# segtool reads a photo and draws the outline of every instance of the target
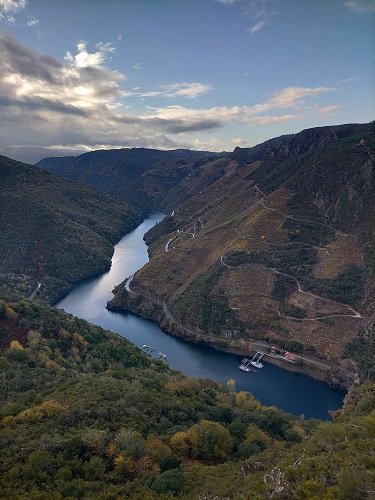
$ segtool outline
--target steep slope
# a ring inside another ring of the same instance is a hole
[[[36,287],[38,282],[43,283],[39,293],[50,300],[69,286],[68,282],[80,279],[103,271],[109,266],[114,244],[123,234],[131,229],[138,223],[140,215],[136,210],[91,187],[55,176],[36,167],[18,162],[5,157],[0,157],[0,290],[16,289],[28,296]]]
[[[198,167],[200,159],[211,158],[217,154],[203,151],[177,150],[164,151],[142,148],[134,148],[132,149],[102,150],[83,154],[75,157],[53,158],[46,158],[37,163],[37,166],[59,175],[73,179],[83,181],[109,193],[120,200],[129,202],[141,208],[157,207],[160,196],[165,196],[166,192],[188,175],[191,170]]]
[[[152,257],[150,262],[136,274],[129,293],[120,285],[116,290],[116,296],[108,307],[118,309],[131,309],[158,320],[167,330],[195,339],[246,352],[258,346],[270,354],[270,346],[275,344],[277,356],[287,349],[303,355],[303,362],[310,364],[310,358],[322,359],[335,368],[329,375],[334,383],[350,384],[359,372],[364,379],[374,375],[372,334],[374,314],[374,269],[375,215],[374,128],[372,124],[362,125],[346,125],[305,130],[298,134],[277,138],[250,149],[237,149],[231,154],[203,165],[169,192],[162,202],[167,211],[174,213],[148,233]]]
[[[147,356],[123,338],[52,308],[28,301],[0,301],[0,447],[0,498],[5,499],[48,499],[77,498],[97,500],[107,498],[160,499],[174,497],[183,499],[210,498],[251,498],[340,499],[347,500],[370,498],[373,490],[374,408],[374,384],[357,387],[346,398],[344,409],[337,413],[333,422],[322,423],[294,418],[273,407],[263,407],[248,393],[235,393],[213,382],[191,379],[171,370],[163,363]]]

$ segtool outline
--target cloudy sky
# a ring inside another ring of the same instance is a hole
[[[0,153],[30,162],[49,155],[116,147],[190,148],[216,150],[231,150],[236,146],[250,146],[275,136],[315,126],[352,122],[366,122],[375,118],[375,63],[374,58],[375,0],[47,0],[0,0]]]

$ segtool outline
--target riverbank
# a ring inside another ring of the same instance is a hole
[[[221,338],[211,336],[197,330],[189,329],[174,319],[165,302],[153,296],[145,290],[135,289],[133,283],[130,289],[130,278],[113,289],[114,298],[107,303],[107,309],[114,312],[135,314],[146,319],[154,321],[164,332],[198,344],[206,345],[217,350],[243,356],[250,356],[255,352],[260,350],[265,353],[265,361],[286,370],[306,375],[334,386],[329,376],[333,366],[321,360],[315,359],[309,356],[300,355],[301,363],[295,364],[286,362],[271,356],[271,344],[257,339],[245,339]],[[346,389],[347,385],[341,387]]]

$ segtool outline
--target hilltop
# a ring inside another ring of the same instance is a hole
[[[1,202],[0,219],[0,293],[15,290],[28,297],[36,288],[39,281],[42,285],[38,294],[50,301],[71,287],[71,282],[102,272],[109,267],[113,250],[113,244],[140,221],[140,213],[135,209],[89,186],[53,175],[34,166],[15,161],[5,157],[0,157],[0,198]]]
[[[37,166],[64,177],[85,182],[97,188],[107,192],[121,201],[129,202],[142,209],[155,207],[159,206],[159,199],[164,196],[167,191],[177,184],[189,174],[191,170],[197,168],[202,160],[208,159],[218,156],[218,154],[204,151],[195,151],[182,149],[165,151],[143,148],[133,148],[129,149],[99,150],[72,157],[56,157],[46,158],[38,162]]]
[[[293,417],[273,407],[264,407],[247,392],[232,393],[233,385],[226,388],[208,380],[193,380],[169,369],[166,364],[147,356],[125,339],[53,308],[25,300],[7,300],[0,300],[0,407],[0,496],[4,499],[36,499],[89,498],[94,500],[118,498],[155,499],[175,497],[183,499],[223,497],[260,499],[267,498],[337,498],[350,500],[368,498],[373,488],[371,469],[373,465],[374,386],[370,384],[357,387],[348,394],[343,409],[336,413],[333,423],[321,423]]]
[[[358,375],[364,379],[374,377],[373,350],[374,299],[375,189],[374,155],[375,145],[373,124],[349,125],[316,128],[273,139],[253,148],[236,148],[233,153],[203,162],[158,198],[159,206],[171,215],[145,235],[150,246],[151,261],[135,275],[129,294],[120,284],[109,307],[118,310],[131,310],[156,320],[168,331],[227,349],[248,352],[261,342],[264,347],[274,345],[281,352],[286,349],[326,363],[332,367],[329,377],[333,384],[350,385]]]

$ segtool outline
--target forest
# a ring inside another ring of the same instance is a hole
[[[25,300],[14,301],[8,299],[0,301],[0,444],[2,451],[0,459],[0,497],[6,499],[37,499],[88,498],[93,499],[140,498],[212,498],[216,495],[232,498],[365,499],[373,489],[375,404],[374,384],[367,384],[354,388],[347,397],[344,407],[333,416],[333,422],[323,423],[289,415],[273,407],[263,407],[250,393],[236,392],[232,379],[225,387],[208,380],[191,379],[146,355],[125,339],[49,306]]]

